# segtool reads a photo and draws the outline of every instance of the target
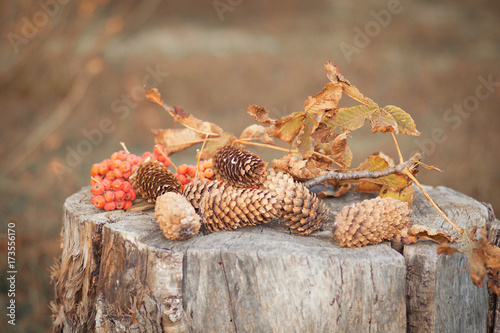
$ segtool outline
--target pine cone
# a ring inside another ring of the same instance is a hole
[[[218,148],[213,158],[213,169],[217,178],[217,179],[224,180],[227,184],[239,187],[248,187],[261,185],[265,179],[266,175],[266,170],[267,164],[258,156],[246,150],[246,147],[233,142]]]
[[[328,210],[323,202],[320,201],[315,194],[311,192],[301,183],[295,182],[290,175],[270,169],[263,187],[277,193],[280,196],[284,198],[282,203],[283,207],[282,221],[291,228],[293,232],[303,235],[308,235],[320,229],[328,219]]]
[[[220,187],[213,187],[202,196],[200,207],[202,213],[204,226],[211,231],[232,230],[241,227],[269,222],[274,218],[279,218],[281,214],[281,203],[283,198],[278,195],[274,192],[267,190],[244,189],[222,184]]]
[[[174,174],[160,162],[151,160],[147,160],[137,165],[129,179],[134,190],[136,190],[137,194],[145,198],[150,202],[155,202],[156,198],[167,192],[182,193],[182,185]]]
[[[166,238],[173,240],[185,240],[198,234],[201,225],[200,222],[200,217],[195,211],[191,204],[180,194],[173,192],[168,192],[161,195],[157,198],[155,206],[155,216],[160,227]]]
[[[408,207],[407,203],[389,197],[383,198],[377,197],[377,198],[360,202],[343,208],[336,217],[332,231],[332,235],[339,245],[346,247],[359,247],[379,243],[385,240],[392,240],[410,221],[410,217],[411,211]]]
[[[221,182],[217,181],[212,181],[205,179],[201,180],[196,178],[193,182],[187,184],[184,189],[183,193],[184,197],[188,200],[198,213],[200,213],[200,203],[204,195],[222,184]]]

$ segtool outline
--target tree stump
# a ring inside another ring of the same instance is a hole
[[[64,205],[64,224],[62,234],[62,255],[59,269],[55,273],[56,296],[52,306],[57,312],[54,321],[56,331],[73,332],[393,332],[485,332],[487,328],[489,301],[487,288],[477,288],[472,284],[467,270],[463,270],[466,260],[463,255],[437,256],[435,243],[425,241],[404,247],[401,253],[392,248],[389,242],[367,247],[351,249],[338,246],[329,233],[335,216],[343,206],[375,196],[350,192],[343,197],[325,200],[330,209],[331,218],[321,231],[307,237],[294,235],[283,225],[275,223],[198,236],[183,242],[170,241],[164,237],[155,220],[152,211],[128,213],[122,211],[104,212],[90,205],[90,191],[87,187],[67,199]],[[492,218],[486,206],[469,197],[444,187],[425,188],[445,213],[461,228],[490,226]],[[452,229],[423,196],[417,188],[411,222],[436,228],[454,234]]]

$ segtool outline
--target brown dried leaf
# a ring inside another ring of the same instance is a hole
[[[264,107],[260,107],[252,104],[248,107],[247,112],[254,117],[254,119],[261,123],[266,124],[273,124],[276,120],[269,118],[269,113]]]
[[[268,134],[272,137],[280,139],[288,143],[292,143],[304,127],[304,122],[306,115],[302,112],[296,112],[282,118],[275,120],[273,124],[266,130]]]
[[[303,160],[299,155],[295,154],[290,154],[280,159],[273,159],[272,164],[274,169],[290,174],[295,180],[303,182],[314,178],[326,172],[328,172],[317,167],[313,161]]]
[[[349,130],[335,137],[332,144],[331,151],[331,155],[334,160],[339,163],[345,168],[349,167],[352,161],[352,153],[347,143],[347,139],[349,136]]]
[[[416,224],[414,224],[408,231],[408,236],[414,237],[417,239],[429,239],[439,244],[443,244],[444,243],[448,244],[454,242],[454,240],[448,233],[428,227]]]
[[[321,121],[315,131],[311,134],[311,138],[317,143],[326,143],[331,142],[332,138],[338,135],[338,134],[333,131],[330,127],[328,127],[324,121]]]
[[[359,180],[355,189],[355,191],[365,193],[379,193],[382,186],[378,184],[375,184],[372,182],[364,180]]]
[[[437,246],[437,252],[438,256],[440,254],[451,255],[449,254],[460,252],[458,249],[452,247],[447,243],[441,243],[441,244]]]
[[[309,115],[306,115],[302,126],[298,135],[297,142],[297,146],[299,154],[301,154],[303,158],[308,159],[312,154],[314,150],[311,139],[311,134],[319,125],[317,121]]]
[[[396,121],[393,116],[389,113],[382,109],[378,108],[375,112],[372,113],[368,119],[372,126],[371,132],[376,133],[374,132],[379,132],[384,133],[389,132],[398,133],[398,125]]]
[[[263,125],[254,124],[249,126],[243,130],[240,136],[240,140],[241,139],[259,140],[266,144],[272,145],[276,145],[273,139],[266,133],[266,129]]]
[[[366,120],[370,118],[373,113],[379,109],[377,105],[368,104],[370,105],[360,105],[352,107],[346,108],[341,108],[337,111],[335,120],[332,122],[332,126],[336,127],[340,127],[346,130],[355,130],[363,126]]]
[[[340,197],[348,192],[351,188],[352,187],[350,183],[344,183],[346,184],[342,184],[336,191],[329,190],[325,190],[319,191],[317,195],[319,198],[332,197]]]
[[[155,143],[163,145],[166,154],[173,154],[188,148],[199,143],[203,142],[203,141],[198,134],[187,128],[180,129],[151,129],[151,131],[155,136]]]
[[[308,100],[305,103],[304,109],[306,113],[312,114],[318,116],[323,114],[325,110],[337,109],[338,103],[342,95],[342,85],[339,83],[333,83],[331,82],[326,84],[322,91],[315,96],[309,96]]]
[[[153,88],[153,89],[145,91],[147,99],[158,104],[163,107],[164,104],[160,94],[157,88]]]

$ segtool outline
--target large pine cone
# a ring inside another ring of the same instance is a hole
[[[204,225],[207,229],[211,231],[232,230],[237,228],[269,222],[275,218],[279,218],[281,214],[281,203],[283,198],[278,195],[274,192],[267,190],[246,189],[229,186],[223,184],[218,187],[213,187],[202,196],[200,207]]]
[[[411,211],[406,203],[389,197],[383,198],[378,197],[374,199],[367,200],[344,207],[336,217],[332,231],[332,235],[339,245],[346,247],[359,247],[379,243],[385,240],[391,240],[404,228],[409,224]]]
[[[204,195],[212,190],[217,187],[222,186],[222,183],[219,181],[212,181],[205,179],[196,179],[192,182],[187,184],[184,189],[183,193],[182,193],[195,209],[200,214],[200,203]]]
[[[155,216],[160,227],[166,238],[173,240],[185,240],[198,234],[201,225],[199,216],[195,211],[192,205],[180,194],[172,192],[168,192],[161,195],[157,198],[155,206]]]
[[[182,193],[182,185],[175,175],[166,167],[160,162],[151,160],[147,160],[137,165],[129,179],[136,193],[149,201],[154,203],[159,196],[168,192]]]
[[[262,184],[266,177],[266,172],[267,164],[258,156],[246,150],[245,146],[232,142],[218,148],[212,160],[213,162],[213,169],[217,178],[226,182],[227,184],[239,187],[245,187],[258,186]]]
[[[328,219],[328,210],[323,202],[320,201],[315,194],[311,192],[301,183],[295,182],[290,175],[270,169],[265,182],[262,187],[270,190],[276,193],[283,198],[283,209],[282,220],[286,225],[290,227],[293,232],[303,235],[308,235],[320,229]]]

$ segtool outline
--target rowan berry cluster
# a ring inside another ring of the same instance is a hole
[[[210,160],[200,161],[197,171],[196,166],[184,164],[179,165],[177,169],[176,177],[177,177],[183,186],[192,182],[196,177],[210,179],[214,178],[214,172],[212,168],[212,159],[208,159]]]

